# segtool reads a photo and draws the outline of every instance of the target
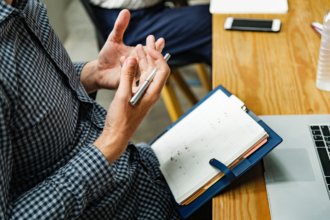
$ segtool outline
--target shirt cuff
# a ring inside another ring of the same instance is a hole
[[[87,63],[88,62],[76,62],[74,63],[73,64],[75,69],[78,77],[80,80],[80,77],[82,70]]]
[[[59,171],[61,175],[60,181],[63,183],[59,184],[72,194],[79,198],[83,199],[87,199],[87,202],[92,201],[97,198],[101,195],[106,191],[111,190],[115,184],[115,180],[116,176],[115,166],[110,164],[103,155],[97,148],[92,145],[89,145],[82,148],[78,154],[76,155]]]

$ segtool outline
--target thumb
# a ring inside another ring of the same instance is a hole
[[[137,70],[137,61],[135,58],[129,57],[131,58],[127,58],[124,63],[121,71],[120,82],[118,90],[119,91],[123,94],[131,96],[132,90],[132,86]]]
[[[130,13],[127,9],[123,9],[119,14],[115,22],[113,29],[110,34],[108,38],[108,41],[113,41],[119,43],[121,43],[123,40],[124,33],[129,23],[130,17]]]

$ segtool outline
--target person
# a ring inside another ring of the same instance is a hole
[[[160,92],[169,74],[169,68],[161,53],[165,43],[163,38],[156,39],[152,36],[147,37],[145,46],[139,45],[132,47],[127,46],[121,41],[131,16],[127,10],[120,12],[114,27],[96,60],[86,63],[72,63],[68,55],[49,24],[45,7],[41,0],[0,0],[0,160],[0,219],[179,219],[171,195],[158,167],[158,162],[150,147],[145,144],[137,145],[129,143],[130,138],[147,113],[160,96]],[[128,103],[137,88],[137,80],[143,80],[155,66],[159,70],[143,97],[137,105],[133,106]],[[115,96],[107,112],[87,95],[100,88],[117,89]]]
[[[180,7],[167,7],[165,0],[138,0],[134,1],[130,0],[90,0],[101,34],[105,37],[109,34],[120,11],[125,8],[130,10],[132,16],[131,21],[126,31],[124,38],[124,42],[128,45],[144,44],[144,37],[150,34],[154,34],[156,38],[163,37],[167,40],[163,51],[172,55],[173,59],[184,59],[188,60],[192,56],[209,65],[212,65],[212,18],[209,12],[209,4],[199,4]]]

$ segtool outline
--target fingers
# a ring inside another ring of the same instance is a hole
[[[155,37],[153,35],[149,35],[147,38],[146,42],[146,46],[157,50],[157,51],[162,52],[163,49],[165,45],[165,41],[164,38],[159,38],[155,43]]]
[[[148,64],[147,57],[142,46],[143,45],[137,45],[136,49],[137,55],[139,62],[139,66],[141,70],[142,71],[146,71],[148,67]]]
[[[151,35],[147,37],[147,40],[146,47],[143,48],[142,45],[137,45],[136,49],[136,53],[139,61],[139,69],[142,74],[141,75],[140,81],[143,82],[145,81],[148,76],[156,66],[155,65],[155,59],[146,54],[147,52],[147,48],[151,48],[149,49],[154,50],[156,49],[156,45],[154,36]]]
[[[162,37],[156,41],[154,35],[149,35],[146,40],[146,46],[144,47],[141,45],[137,45],[135,50],[137,59],[138,59],[139,72],[141,75],[139,80],[141,85],[147,78],[156,67],[157,71],[155,76],[145,93],[145,97],[138,103],[150,103],[148,102],[154,103],[159,97],[162,89],[169,75],[169,68],[161,52],[164,47],[165,43],[164,39]],[[135,84],[130,81],[131,89],[134,93],[138,89]]]
[[[140,82],[144,82],[145,78],[146,80],[146,75],[141,73],[147,73],[148,71],[148,63],[146,55],[144,49],[142,45],[137,45],[136,49],[136,53],[138,58],[139,72],[138,70],[137,81],[136,86],[139,86]],[[137,88],[132,88],[135,89]]]
[[[162,52],[162,50],[163,50],[165,45],[165,41],[164,38],[160,38],[156,41],[155,45],[156,43],[156,50],[160,52]]]
[[[154,68],[157,68],[157,71],[153,80],[146,91],[146,96],[153,96],[158,97],[162,89],[166,82],[169,75],[170,71],[169,67],[163,56],[160,52],[155,49],[157,48],[150,45],[149,44],[146,48],[148,66],[148,70],[145,74],[141,75],[141,82],[143,82],[147,78]]]
[[[126,59],[123,65],[121,75],[119,87],[117,93],[121,95],[121,97],[124,97],[124,99],[130,99],[132,95],[132,86],[137,70],[137,60],[134,58],[130,57]]]
[[[153,66],[158,68],[158,70],[156,76],[158,76],[154,78],[152,87],[155,87],[156,90],[153,92],[160,92],[160,91],[165,83],[169,74],[169,68],[162,54],[160,53],[163,48],[165,44],[165,42],[163,38],[158,39],[156,43],[155,41],[155,37],[153,35],[149,35],[147,38],[146,44],[147,60],[149,66]]]
[[[170,73],[170,69],[162,54],[155,50],[151,49],[148,48],[148,53],[151,58],[156,60],[156,65],[158,69],[157,73],[154,79],[150,89],[154,91],[151,92],[160,93],[162,89],[165,84]]]
[[[127,9],[123,9],[119,14],[114,25],[114,27],[110,34],[108,38],[108,41],[114,41],[119,43],[123,41],[123,38],[125,30],[126,30],[129,23],[130,17],[130,13]]]
[[[150,48],[156,49],[155,41],[155,37],[153,35],[149,35],[146,40],[146,46]]]
[[[149,35],[146,40],[146,48],[153,49],[155,50],[156,48],[155,41],[155,37],[153,35]],[[149,56],[147,56],[148,63],[151,64],[153,63],[153,59]]]

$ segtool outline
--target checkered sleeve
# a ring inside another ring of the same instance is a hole
[[[68,163],[49,178],[24,194],[14,202],[12,210],[15,217],[26,219],[70,219],[81,215],[87,204],[98,196],[103,194],[107,190],[111,190],[114,177],[114,171],[110,167],[108,163],[100,152],[94,146],[86,146],[73,158]]]
[[[95,147],[91,145],[84,146],[69,162],[58,170],[51,176],[33,188],[21,195],[12,202],[9,193],[10,189],[9,184],[11,181],[13,161],[12,154],[12,146],[9,132],[10,112],[10,105],[4,93],[0,88],[0,160],[0,219],[68,219],[76,217],[80,215],[88,204],[106,191],[111,190],[115,179],[115,168],[109,164],[100,151]]]
[[[86,64],[86,62],[77,62],[73,63],[74,65],[74,67],[76,71],[78,77],[80,78],[81,73],[83,68]]]
[[[9,127],[8,123],[10,119],[9,108],[9,103],[5,100],[8,100],[2,87],[0,86],[0,219],[7,219],[10,211],[9,192],[9,184],[11,180],[12,160],[11,161],[12,155],[11,144],[11,140],[8,127]],[[1,85],[1,81],[0,84]]]

